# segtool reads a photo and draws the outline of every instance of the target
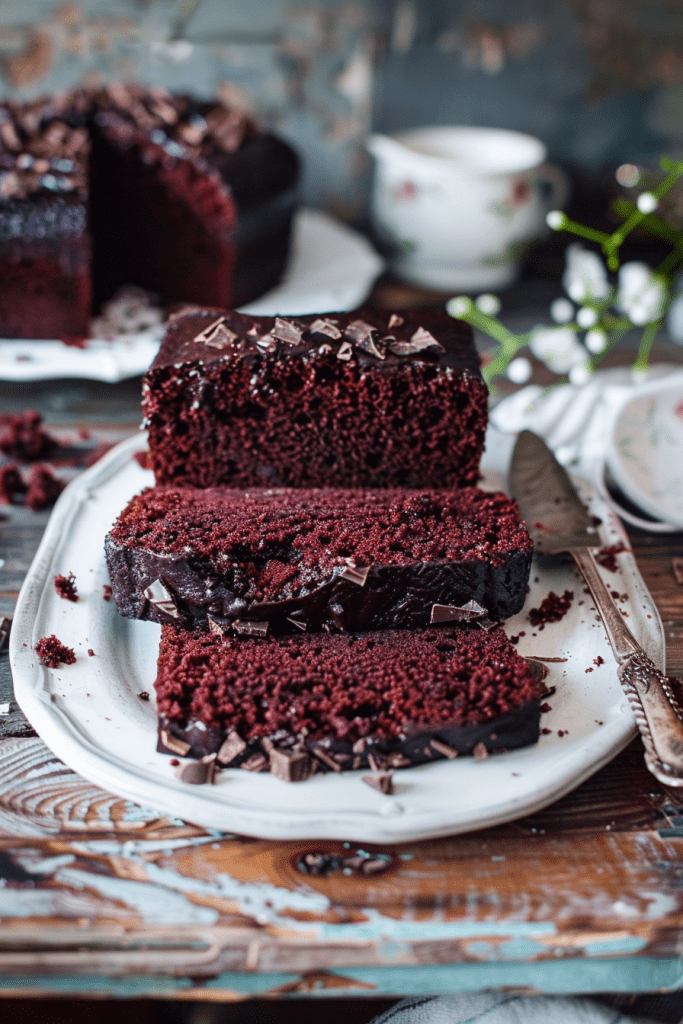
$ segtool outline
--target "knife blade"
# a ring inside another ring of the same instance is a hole
[[[643,739],[647,767],[661,781],[670,786],[683,786],[683,711],[678,704],[669,679],[656,667],[628,628],[600,574],[592,549],[601,546],[600,536],[570,477],[541,438],[526,429],[519,434],[512,456],[509,477],[510,490],[533,539],[536,552],[544,556],[569,552],[590,590],[605,627],[610,644],[619,666],[618,675]]]

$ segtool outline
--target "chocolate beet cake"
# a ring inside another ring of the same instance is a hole
[[[159,717],[159,749],[176,755],[202,757],[216,752],[219,765],[270,771],[291,782],[305,779],[312,770],[335,771],[362,768],[396,768],[474,752],[479,755],[534,743],[539,736],[540,690],[526,661],[518,655],[501,629],[438,627],[412,631],[390,631],[326,636],[321,634],[251,639],[196,634],[168,625],[163,627],[156,683]]]
[[[105,548],[117,607],[126,616],[222,632],[229,629],[276,632],[328,632],[427,626],[432,621],[460,620],[474,614],[461,608],[472,600],[496,619],[516,614],[523,606],[533,544],[511,498],[469,487],[450,491],[288,489],[239,491],[227,489],[152,488],[132,500],[106,539]]]
[[[76,90],[52,98],[0,104],[0,337],[70,338],[86,336],[94,300],[96,308],[125,284],[139,285],[170,301],[239,305],[272,287],[281,277],[288,255],[291,222],[297,199],[299,159],[289,145],[258,129],[252,119],[220,103],[201,102],[159,89],[117,83],[97,91]]]
[[[216,309],[188,308],[170,318],[162,347],[143,382],[143,404],[156,483],[208,487],[227,485],[236,487],[311,486],[445,488],[475,484],[478,477],[487,419],[487,396],[469,326],[438,310],[403,311],[400,315],[374,310],[284,318],[253,317]]]

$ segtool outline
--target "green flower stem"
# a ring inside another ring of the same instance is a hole
[[[591,228],[571,220],[564,215],[560,229],[558,230],[563,230],[599,244],[603,247],[610,242],[612,236],[596,229]]]
[[[638,351],[636,360],[634,364],[634,369],[639,370],[646,370],[649,364],[649,358],[652,346],[656,336],[662,325],[663,321],[660,320],[647,324],[644,329],[643,334]]]

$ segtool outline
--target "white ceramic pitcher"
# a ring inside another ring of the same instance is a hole
[[[567,178],[558,168],[547,163],[547,149],[540,140],[522,133],[499,129],[442,126],[421,128],[393,136],[371,135],[366,145],[377,161],[370,211],[376,233],[389,249],[391,268],[400,278],[419,286],[442,291],[479,291],[506,287],[516,279],[521,258],[528,243],[544,233],[546,212],[563,205],[567,197]]]

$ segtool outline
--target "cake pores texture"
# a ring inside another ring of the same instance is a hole
[[[318,486],[443,488],[473,484],[477,482],[487,420],[487,389],[482,380],[469,326],[453,320],[447,314],[432,310],[401,314],[400,325],[388,326],[395,318],[383,312],[332,313],[288,319],[286,325],[294,324],[294,341],[272,336],[278,322],[273,318],[254,318],[223,310],[190,309],[172,318],[159,354],[143,384],[143,409],[149,430],[151,457],[157,483],[197,486]],[[436,345],[410,352],[411,339],[421,330],[434,339]],[[200,338],[219,319],[226,338]],[[368,337],[359,342],[352,339],[358,322],[369,329]],[[407,354],[394,354],[399,345],[409,346]]]

